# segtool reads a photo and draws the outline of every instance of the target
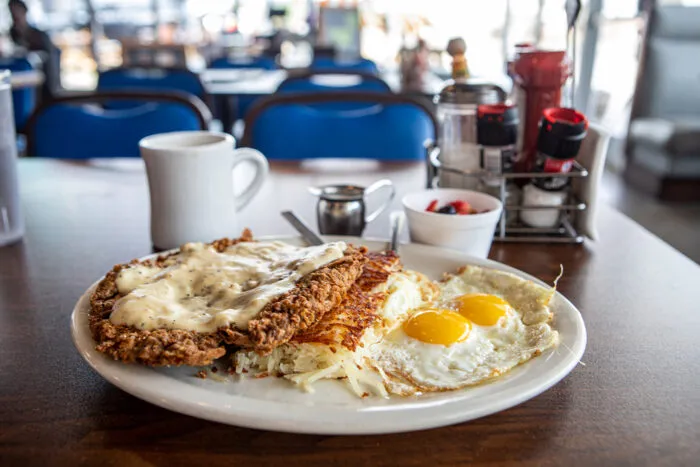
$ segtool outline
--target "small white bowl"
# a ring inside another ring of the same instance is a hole
[[[482,258],[487,258],[493,239],[495,229],[502,212],[502,204],[500,200],[487,194],[470,190],[440,188],[416,192],[406,195],[402,200],[409,224],[411,242],[433,245],[461,251]],[[467,202],[480,213],[465,215],[455,215],[427,212],[426,209],[430,202],[438,199],[438,208],[450,202],[460,200]]]

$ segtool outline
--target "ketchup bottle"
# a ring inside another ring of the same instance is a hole
[[[561,100],[562,87],[570,75],[570,71],[565,51],[554,51],[524,50],[519,53],[517,58],[513,64],[513,75],[516,92],[516,102],[520,112],[519,143],[518,158],[515,163],[514,169],[519,172],[528,172],[532,170],[535,163],[539,124],[545,108],[559,107]]]

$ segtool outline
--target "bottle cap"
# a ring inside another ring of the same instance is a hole
[[[543,116],[540,124],[537,147],[538,151],[550,157],[558,159],[574,159],[577,155],[580,149],[582,142],[587,134],[588,122],[587,118],[582,113],[570,108],[548,108],[543,111]]]
[[[503,146],[515,144],[517,137],[517,131],[519,119],[517,110],[515,106],[504,104],[478,105],[477,116],[477,143],[486,146]]]

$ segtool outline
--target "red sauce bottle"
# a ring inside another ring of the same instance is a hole
[[[513,64],[513,76],[516,89],[516,101],[520,112],[519,143],[518,158],[515,163],[514,169],[519,172],[528,172],[533,169],[537,151],[538,127],[544,108],[560,107],[562,87],[570,75],[570,70],[565,51],[535,51],[521,51]]]

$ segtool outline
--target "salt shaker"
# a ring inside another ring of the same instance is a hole
[[[7,69],[0,72],[0,247],[21,239],[24,233],[24,224],[20,208],[17,173],[17,161],[16,138],[10,79],[10,73]]]

